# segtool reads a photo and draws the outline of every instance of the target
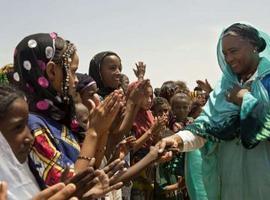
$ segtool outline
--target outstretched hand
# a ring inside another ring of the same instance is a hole
[[[179,150],[179,146],[181,149],[181,147],[183,143],[182,138],[175,134],[174,135],[167,137],[166,137],[161,140],[154,146],[160,150],[158,150],[161,155],[160,158],[160,162],[166,162],[172,159],[173,155],[173,152],[174,154],[175,150]]]
[[[125,169],[123,168],[124,162],[119,159],[116,160],[109,164],[101,170],[96,170],[95,173],[96,178],[97,182],[95,186],[84,195],[82,199],[85,200],[96,198],[99,198],[103,196],[107,193],[111,191],[116,189],[120,189],[123,185],[123,183],[121,182],[117,182],[113,183],[115,179],[116,179],[124,172],[121,172]]]

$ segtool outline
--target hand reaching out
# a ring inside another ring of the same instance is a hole
[[[84,195],[82,199],[85,200],[102,197],[103,196],[107,193],[111,191],[116,189],[120,189],[123,185],[123,183],[122,182],[118,182],[114,183],[113,182],[116,178],[122,174],[122,173],[124,162],[119,159],[118,159],[114,161],[101,170],[96,170],[95,173],[96,178],[95,179],[97,180],[97,184],[90,190]]]

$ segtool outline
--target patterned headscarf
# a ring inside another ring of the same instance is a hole
[[[56,33],[47,34],[45,33],[40,33],[25,37],[17,46],[14,53],[14,64],[15,72],[12,77],[19,83],[21,88],[27,95],[29,102],[30,111],[50,117],[71,128],[73,131],[77,129],[78,123],[76,119],[74,103],[71,95],[69,95],[69,69],[72,56],[76,50],[75,46],[70,42],[58,37]],[[58,94],[49,81],[46,72],[46,68],[49,61],[52,61],[62,66],[64,78],[62,85],[62,94]]]
[[[102,79],[101,72],[101,66],[103,61],[105,57],[113,55],[118,57],[120,61],[121,61],[120,57],[115,53],[110,51],[103,51],[105,52],[101,52],[95,55],[90,62],[89,69],[89,74],[96,82],[99,89],[98,92],[98,94],[104,98],[104,97],[108,95],[116,89],[116,88],[105,87]]]

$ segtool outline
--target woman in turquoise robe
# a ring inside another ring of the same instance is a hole
[[[269,199],[270,189],[270,173],[268,173],[270,166],[270,123],[269,95],[270,91],[270,37],[266,34],[249,25],[237,23],[232,25],[223,31],[220,37],[217,48],[217,55],[219,64],[223,74],[221,79],[211,94],[209,99],[200,116],[191,124],[177,134],[164,139],[159,143],[161,150],[166,146],[174,146],[178,145],[185,151],[191,151],[202,146],[201,153],[203,159],[202,164],[202,169],[203,181],[207,194],[208,200],[254,200],[252,199],[260,200]],[[192,163],[187,167],[192,169]]]

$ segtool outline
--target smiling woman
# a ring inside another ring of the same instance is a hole
[[[217,52],[219,64],[223,72],[221,80],[211,93],[208,101],[199,117],[191,124],[186,127],[184,131],[180,131],[175,135],[164,139],[160,144],[162,146],[172,146],[179,145],[183,151],[191,151],[201,147],[203,161],[202,166],[202,172],[204,184],[207,192],[208,199],[220,199],[224,200],[235,199],[243,199],[248,200],[259,199],[261,200],[268,199],[269,193],[270,175],[267,173],[270,162],[270,151],[269,147],[270,131],[270,114],[269,109],[270,103],[270,56],[269,51],[270,45],[270,36],[262,32],[247,24],[235,23],[223,31],[218,42]],[[188,169],[192,167],[188,165]]]

